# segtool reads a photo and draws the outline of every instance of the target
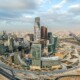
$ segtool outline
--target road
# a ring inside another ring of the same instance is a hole
[[[11,75],[2,69],[0,67],[0,74],[1,74],[10,80],[20,80],[16,78]]]
[[[80,75],[67,75],[63,76],[60,76],[54,79],[56,80],[60,80],[67,77],[72,77],[72,78],[76,77],[80,77]],[[75,78],[75,80],[76,80],[76,79]]]

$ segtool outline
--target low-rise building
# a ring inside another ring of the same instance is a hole
[[[57,66],[61,64],[61,60],[57,57],[41,57],[41,68],[52,68],[52,66]]]

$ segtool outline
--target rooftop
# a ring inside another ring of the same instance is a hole
[[[49,60],[59,60],[59,57],[41,57],[41,60],[43,61],[46,60],[44,61]]]

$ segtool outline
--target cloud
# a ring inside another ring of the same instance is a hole
[[[54,27],[58,29],[59,28],[64,28],[64,29],[74,26],[74,27],[78,26],[79,28],[80,22],[80,4],[74,4],[73,6],[73,3],[68,4],[70,3],[68,2],[72,0],[60,0],[60,2],[58,1],[57,3],[56,0],[52,1],[53,0],[0,0],[0,22],[2,22],[2,23],[1,27],[4,24],[8,26],[9,24],[9,26],[12,25],[17,27],[18,26],[27,26],[28,23],[28,26],[32,26],[33,28],[34,22],[34,17],[36,16],[40,16],[41,18],[41,25],[45,25],[50,27]]]
[[[5,20],[3,19],[7,20],[13,18],[14,20],[14,18],[18,18],[23,16],[23,14],[30,15],[32,15],[33,16],[39,7],[39,4],[42,3],[43,0],[38,0],[40,1],[34,0],[0,0],[0,19],[1,19]],[[17,19],[15,19],[15,20],[16,20]]]
[[[68,4],[68,1],[69,0],[62,0],[59,4],[53,5],[47,12],[43,13],[42,17],[41,17],[43,21],[42,23],[45,25],[47,24],[45,23],[50,23],[46,25],[50,27],[55,27],[57,29],[61,28],[65,29],[69,29],[70,28],[71,30],[71,27],[79,28],[80,24],[80,18],[79,20],[80,16],[80,4],[74,4],[76,5]],[[66,6],[64,6],[64,4],[66,5],[66,2],[68,5],[67,8],[67,10],[63,9],[63,6],[65,9]]]
[[[20,8],[24,6],[25,6],[22,2],[21,4],[21,0],[20,1],[18,0],[0,0],[0,8],[5,9],[13,9]]]
[[[68,0],[62,0],[61,2],[53,6],[53,8],[58,9],[62,7],[65,3],[67,3]]]
[[[77,4],[69,6],[71,9],[75,9],[80,8],[80,4]]]
[[[33,16],[39,7],[39,3],[41,3],[41,0],[39,0],[39,2],[35,0],[0,0],[0,20],[10,21],[11,22],[16,21],[20,21],[24,22],[22,21],[26,22],[24,21],[29,22],[30,21],[28,16],[26,16],[26,20],[25,17],[22,15],[26,14],[24,15],[28,15]],[[28,20],[27,21],[27,19],[28,19]]]
[[[35,0],[0,0],[0,8],[3,9],[34,9],[38,8],[41,4],[43,4],[48,0],[37,0],[39,1]]]
[[[68,0],[61,0],[61,2],[57,4],[53,5],[54,10],[55,9],[59,9],[62,8],[65,3],[67,3]]]
[[[70,12],[76,15],[80,15],[80,4],[75,4],[70,6],[69,7],[69,12]]]
[[[30,9],[35,9],[37,5],[35,1],[36,0],[30,1],[32,0],[0,0],[0,8],[5,9],[25,9],[23,8]]]
[[[63,7],[70,1],[68,0],[60,0],[60,2],[56,4],[53,4],[49,10],[48,8],[48,12],[52,13],[56,12],[60,12],[58,13],[63,12]]]

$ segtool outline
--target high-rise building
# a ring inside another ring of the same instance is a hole
[[[14,41],[13,38],[9,37],[8,38],[8,47],[10,52],[14,51],[13,50],[14,45]]]
[[[6,50],[4,46],[4,44],[0,44],[0,54],[4,54]]]
[[[53,44],[49,44],[48,47],[48,54],[52,54],[53,52]]]
[[[41,64],[41,59],[40,61],[41,57],[41,44],[39,44],[33,43],[31,48],[32,58],[32,66],[40,66]]]
[[[41,39],[47,39],[47,28],[43,26],[41,26]]]
[[[40,40],[41,36],[40,29],[40,19],[41,18],[37,17],[35,19],[34,32],[34,40]]]
[[[32,58],[35,59],[40,59],[41,55],[41,44],[33,43],[31,48]]]
[[[48,32],[48,39],[51,39],[52,37],[52,32]]]
[[[51,35],[49,36],[50,38],[49,38],[49,42],[50,44],[48,45],[48,51],[50,55],[51,53],[55,53],[56,52],[57,44],[58,43],[58,38],[57,37],[52,37]],[[50,36],[51,36],[51,37]]]
[[[53,46],[54,52],[56,52],[56,49],[58,45],[58,37],[53,37],[53,41],[54,45]]]
[[[40,40],[41,47],[43,50],[45,46],[46,48],[47,40],[42,39],[43,40]]]

